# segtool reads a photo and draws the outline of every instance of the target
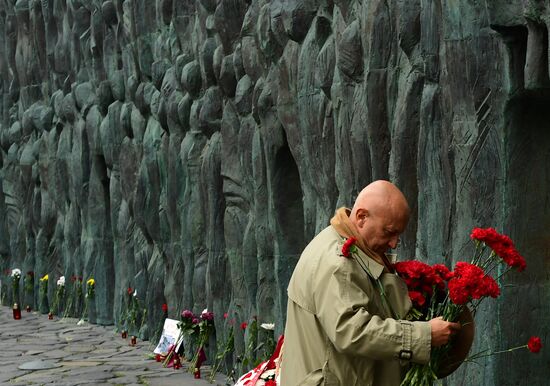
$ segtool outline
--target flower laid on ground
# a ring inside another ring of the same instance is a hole
[[[39,280],[39,288],[40,308],[40,312],[45,313],[49,312],[48,297],[48,282],[49,278],[48,274],[46,274],[41,278]]]
[[[32,271],[28,271],[25,276],[24,279],[24,289],[25,293],[31,295],[34,291],[34,272]]]
[[[168,366],[177,349],[181,352],[180,347],[182,345],[184,337],[191,337],[197,335],[199,331],[198,319],[191,310],[186,309],[180,313],[180,321],[177,326],[179,330],[178,336],[173,346],[169,349],[167,354],[163,363],[164,367]]]
[[[210,335],[214,329],[214,314],[206,309],[204,309],[200,315],[200,319],[198,324],[199,330],[199,334],[196,352],[195,353],[191,361],[189,369],[190,372],[195,373],[200,370],[201,365],[206,359],[204,348],[207,344],[209,340]]]
[[[241,365],[237,372],[242,375],[246,370],[256,367],[261,361],[257,354],[258,332],[258,326],[257,317],[253,316],[249,323],[245,322],[241,323],[241,328],[245,333],[245,349],[242,354],[237,356],[237,362]]]
[[[275,324],[271,323],[263,323],[259,326],[263,329],[268,330],[274,330],[275,326]]]
[[[276,347],[268,359],[246,373],[244,374],[236,381],[235,386],[266,385],[273,386],[277,386],[278,382],[280,382],[279,373],[279,366],[281,358],[281,350],[284,342],[284,338],[282,335],[278,340]]]
[[[458,261],[452,272],[445,266],[441,264],[430,265],[417,261],[405,261],[394,264],[395,270],[407,285],[413,308],[406,319],[427,321],[439,316],[448,321],[457,321],[460,315],[470,310],[474,316],[476,311],[484,299],[490,297],[495,298],[500,295],[500,288],[498,282],[512,269],[516,269],[520,272],[524,270],[526,266],[524,258],[519,254],[510,238],[497,232],[492,228],[474,228],[470,236],[475,242],[475,252],[470,262]],[[406,374],[401,386],[431,386],[437,378],[446,358],[452,348],[452,342],[444,346],[433,348],[429,364],[425,365],[413,364]],[[487,350],[465,359],[470,360],[527,347],[527,345],[507,350],[494,352]],[[495,279],[491,274],[503,266],[504,270]]]
[[[132,334],[138,334],[142,326],[145,319],[145,314],[146,310],[142,308],[141,303],[138,297],[137,289],[132,290],[130,286],[127,290],[129,297],[127,305],[127,310],[125,314],[124,327]]]
[[[13,269],[12,269],[11,273],[12,287],[13,293],[12,291],[13,297],[14,304],[15,303],[19,303],[19,284],[21,276],[21,270],[17,268]]]
[[[83,296],[83,292],[82,287],[83,279],[81,276],[71,275],[70,281],[72,284],[70,288],[66,289],[66,305],[63,316],[66,317],[76,317],[81,315],[79,312],[82,306]]]
[[[86,282],[86,292],[84,302],[84,308],[81,319],[78,323],[80,324],[87,320],[88,316],[89,308],[89,302],[95,298],[95,286],[96,282],[94,278],[89,278]]]
[[[137,333],[136,329],[137,327],[139,315],[140,311],[139,300],[137,296],[137,290],[132,291],[132,287],[128,287],[127,291],[129,296],[128,301],[128,306],[126,316],[125,325],[126,323],[126,329],[131,333],[129,334]]]
[[[54,298],[54,301],[50,310],[51,313],[55,314],[59,314],[60,312],[60,307],[61,301],[63,300],[65,291],[65,278],[66,277],[62,276],[58,279],[57,284],[57,286]]]
[[[95,279],[91,278],[87,280],[86,284],[87,286],[87,290],[86,297],[90,299],[94,299],[95,295]]]
[[[257,350],[261,352],[260,358],[262,362],[266,361],[270,358],[273,353],[275,349],[275,339],[274,335],[275,323],[262,323],[260,326],[262,330],[260,334],[261,342],[257,345]]]
[[[210,383],[212,383],[217,372],[227,356],[234,351],[234,327],[235,319],[227,320],[229,315],[227,312],[223,314],[224,323],[226,326],[227,335],[226,339],[222,342],[218,340],[218,347],[217,351],[212,368],[209,379]]]
[[[163,313],[167,313],[168,311],[168,305],[165,303],[163,303],[161,308],[163,312]]]

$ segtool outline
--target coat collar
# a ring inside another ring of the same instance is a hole
[[[384,271],[384,265],[380,264],[373,259],[367,255],[358,247],[356,253],[358,255],[353,257],[356,259],[360,258],[365,264],[367,269],[367,272],[373,279],[377,280]]]

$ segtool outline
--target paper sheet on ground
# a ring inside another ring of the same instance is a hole
[[[171,345],[175,344],[177,338],[178,338],[180,331],[177,326],[178,322],[179,321],[167,318],[164,323],[162,334],[159,340],[159,342],[154,351],[155,355],[156,354],[166,355],[170,346]]]

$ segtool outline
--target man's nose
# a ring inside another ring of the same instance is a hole
[[[391,249],[394,249],[398,246],[399,242],[399,236],[395,236],[391,238],[389,243],[388,244]]]

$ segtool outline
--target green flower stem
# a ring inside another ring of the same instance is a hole
[[[235,329],[231,328],[230,333],[224,345],[223,351],[218,353],[216,356],[214,365],[210,374],[209,381],[211,384],[213,381],[215,376],[225,357],[234,350],[234,330]]]
[[[170,361],[176,350],[176,349],[183,339],[184,334],[182,329],[179,334],[178,337],[175,342],[172,350],[168,352],[163,363],[163,367],[167,367]]]
[[[495,355],[506,353],[507,353],[521,349],[527,349],[529,345],[525,345],[519,346],[505,350],[496,351],[492,351],[489,349],[480,352],[468,357],[464,360],[464,362],[469,361],[474,361],[478,359],[490,356]]]
[[[375,281],[379,290],[385,309],[389,311],[390,315],[395,319],[401,319],[399,315],[395,312],[391,305],[387,300],[387,297],[383,285],[379,279],[375,279]],[[356,259],[355,259],[363,270],[368,276],[373,277],[373,276],[368,268],[367,264],[361,259],[359,255],[356,255]]]

